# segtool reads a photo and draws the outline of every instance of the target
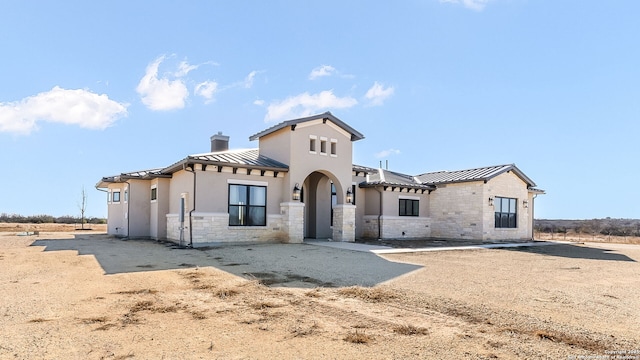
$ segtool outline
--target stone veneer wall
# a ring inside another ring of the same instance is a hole
[[[445,186],[439,186],[435,191],[431,193],[430,212],[433,223],[431,236],[439,238],[470,239],[483,239],[483,206],[485,206],[485,202],[483,202],[483,182],[467,182],[456,184],[448,184]],[[487,211],[493,211],[493,207],[489,210],[487,204]]]
[[[333,210],[333,241],[351,242],[355,242],[355,224],[356,206],[352,205],[334,205]]]
[[[381,239],[421,239],[431,237],[431,218],[427,217],[393,216],[383,216],[380,218],[382,223],[381,234]],[[364,218],[363,238],[378,238],[378,215],[366,215]]]
[[[489,197],[505,197],[517,199],[517,228],[495,228],[495,208],[492,206],[487,206],[489,210],[485,213],[484,220],[484,227],[483,238],[487,240],[523,240],[532,238],[531,227],[531,207],[524,208],[523,203],[524,200],[528,200],[531,205],[530,195],[527,189],[527,185],[518,177],[512,173],[504,173],[488,181],[485,187],[485,192],[484,197],[488,200]]]
[[[204,245],[208,243],[233,242],[258,242],[262,241],[266,242],[286,240],[286,234],[283,230],[283,223],[281,215],[267,214],[267,226],[252,226],[248,227],[240,226],[228,226],[229,220],[228,214],[224,213],[194,213],[192,217],[193,233],[193,246]],[[170,241],[179,242],[180,234],[179,226],[180,226],[178,214],[167,214],[167,237]],[[184,238],[185,244],[189,242],[189,218],[185,215],[185,223]]]

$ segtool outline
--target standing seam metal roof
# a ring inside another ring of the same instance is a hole
[[[524,181],[527,183],[528,187],[532,187],[536,184],[525,175],[513,164],[506,165],[501,165],[470,169],[455,171],[443,171],[427,173],[415,176],[422,182],[429,184],[437,184],[474,181],[481,181],[488,180],[507,171],[512,171]]]

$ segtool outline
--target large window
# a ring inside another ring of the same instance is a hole
[[[399,199],[399,216],[419,216],[419,200],[409,199]]]
[[[494,201],[495,215],[495,228],[517,228],[517,199],[513,198],[495,197]]]
[[[266,226],[266,186],[239,185],[229,184],[229,226]]]

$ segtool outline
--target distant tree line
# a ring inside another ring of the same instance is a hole
[[[631,236],[640,237],[640,219],[625,219],[606,218],[602,219],[578,220],[558,220],[536,219],[534,222],[534,228],[536,232],[564,234],[569,233],[595,235],[599,234],[609,236],[623,236],[621,237]]]
[[[39,223],[37,224],[48,223],[73,224],[78,224],[83,223],[83,219],[79,217],[67,215],[58,217],[47,215],[40,215],[24,216],[16,214],[12,214],[0,213],[0,223]],[[106,224],[107,220],[103,218],[89,217],[84,217],[84,224]]]

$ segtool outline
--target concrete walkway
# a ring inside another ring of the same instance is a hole
[[[570,242],[556,241],[544,241],[521,243],[510,243],[488,244],[461,246],[439,247],[415,248],[395,248],[387,246],[370,245],[366,244],[345,242],[336,242],[325,240],[305,240],[305,243],[312,245],[322,246],[364,252],[371,252],[377,254],[390,254],[401,253],[424,252],[463,250],[494,249],[505,248],[540,246],[566,244]]]

